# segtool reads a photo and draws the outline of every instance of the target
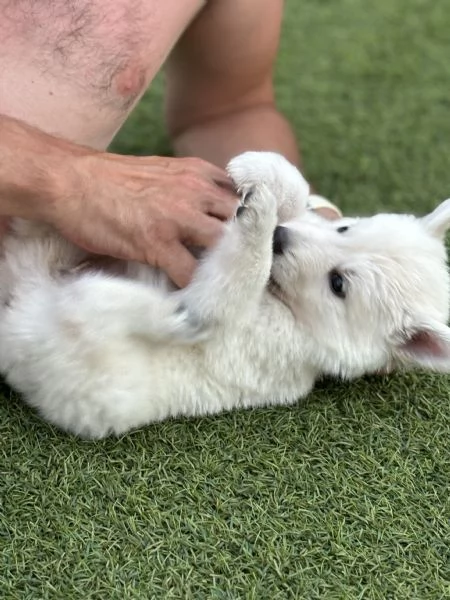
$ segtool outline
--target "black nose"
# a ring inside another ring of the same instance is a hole
[[[285,250],[288,244],[289,240],[289,232],[288,228],[281,226],[277,226],[274,231],[273,236],[273,254],[282,254]]]

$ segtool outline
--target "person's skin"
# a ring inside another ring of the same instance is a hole
[[[236,197],[225,188],[230,184],[221,168],[196,158],[124,157],[83,147],[48,135],[17,121],[5,117],[0,119],[0,208],[5,215],[45,221],[53,225],[67,238],[90,252],[145,262],[163,268],[177,285],[182,286],[187,284],[196,265],[194,258],[185,246],[210,247],[222,233],[222,220],[231,216],[236,210]]]
[[[291,128],[275,107],[272,76],[279,38],[283,0],[119,0],[56,0],[34,4],[26,0],[0,0],[0,211],[1,215],[45,220],[58,228],[66,237],[92,252],[148,262],[164,269],[179,286],[188,283],[196,263],[183,244],[211,246],[223,230],[221,221],[233,216],[238,201],[229,188],[223,169],[229,158],[245,150],[274,150],[299,165],[299,155]],[[166,59],[166,106],[167,124],[177,158],[149,157],[122,157],[105,152],[107,147]]]

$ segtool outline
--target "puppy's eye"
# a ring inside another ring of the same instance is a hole
[[[340,226],[342,227],[338,227],[336,231],[341,234],[346,232],[349,228],[348,226]]]
[[[340,298],[344,299],[346,296],[346,287],[347,289],[345,278],[336,270],[332,270],[329,274],[329,282],[330,288],[333,294]]]

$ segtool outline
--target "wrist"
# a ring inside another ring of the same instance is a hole
[[[37,220],[53,223],[57,218],[57,214],[63,209],[64,200],[73,196],[76,179],[71,176],[71,162],[74,156],[92,151],[48,135],[24,123],[0,115],[0,215]]]

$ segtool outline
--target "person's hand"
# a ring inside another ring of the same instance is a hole
[[[7,217],[0,216],[0,240],[1,240],[8,230],[9,222],[9,218]]]
[[[183,287],[189,283],[197,262],[185,246],[208,248],[215,244],[223,230],[223,222],[234,215],[238,204],[238,198],[231,190],[231,185],[224,170],[197,158],[130,157],[104,153],[93,153],[72,158],[71,164],[72,183],[69,187],[68,196],[53,204],[50,221],[66,238],[88,251],[123,259],[141,261],[163,269],[178,286]]]

